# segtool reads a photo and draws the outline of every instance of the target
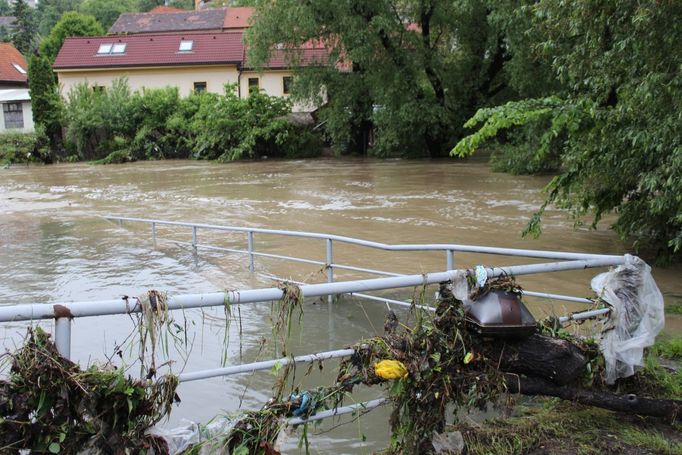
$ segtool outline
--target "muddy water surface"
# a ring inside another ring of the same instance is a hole
[[[617,236],[605,228],[573,230],[573,221],[560,211],[548,210],[543,223],[543,236],[536,241],[519,237],[529,215],[541,205],[546,177],[522,177],[491,173],[485,162],[416,161],[316,160],[220,164],[179,161],[137,163],[113,166],[63,165],[40,167],[14,167],[0,172],[0,305],[110,299],[156,289],[174,294],[273,286],[269,274],[309,282],[326,280],[322,267],[258,258],[255,274],[249,274],[244,256],[201,250],[195,256],[190,248],[160,241],[152,245],[148,226],[110,224],[100,217],[105,214],[229,225],[323,232],[391,243],[454,243],[596,253],[625,253]],[[270,305],[266,304],[241,307],[241,319],[231,323],[225,349],[225,314],[221,308],[176,315],[176,320],[187,320],[187,335],[178,348],[185,357],[176,355],[175,372],[219,367],[225,353],[230,364],[275,357],[271,344]],[[293,351],[297,354],[342,347],[381,332],[386,309],[381,303],[345,299],[328,308],[326,301],[306,301],[301,335],[294,334]],[[187,383],[180,386],[181,403],[165,426],[181,426],[183,418],[203,422],[218,414],[260,407],[272,393],[273,374],[264,373]],[[378,410],[354,422],[333,429],[339,422],[326,422],[312,433],[313,453],[369,453],[387,446],[387,410]],[[133,328],[133,321],[124,316],[74,320],[72,356],[83,364],[104,360],[123,344]],[[445,270],[443,253],[377,253],[335,243],[334,262],[409,274]],[[524,277],[520,283],[527,289],[590,297],[589,281],[597,270]],[[325,243],[256,235],[256,250],[324,261]],[[654,269],[654,275],[668,303],[682,303],[682,268]],[[457,266],[519,264],[538,260],[462,254],[455,258]],[[231,248],[245,248],[245,235],[199,231],[199,242]],[[559,301],[529,301],[537,317],[574,311],[581,307]],[[2,324],[0,336],[6,348],[20,344],[25,324]],[[327,362],[324,369],[302,379],[304,387],[333,381],[335,362]],[[189,229],[159,228],[159,239],[191,240]],[[670,316],[665,330],[678,332],[682,327],[681,319]],[[355,399],[370,399],[378,392],[361,389]],[[400,300],[411,297],[412,291],[387,293]],[[337,279],[365,276],[355,273],[338,273]],[[297,453],[294,437],[287,452]]]

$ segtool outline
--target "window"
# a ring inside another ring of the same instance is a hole
[[[293,81],[293,78],[290,76],[285,76],[282,78],[283,94],[287,95],[291,93],[291,89]]]
[[[108,54],[110,53],[113,46],[113,44],[109,43],[107,44],[100,44],[97,54],[101,55],[102,54]]]
[[[258,92],[259,90],[259,78],[248,78],[248,91],[249,93]]]
[[[195,93],[201,93],[206,91],[207,87],[207,83],[205,82],[194,82],[194,89]]]
[[[126,49],[127,43],[103,43],[98,47],[97,55],[119,55],[124,54]]]
[[[22,103],[7,103],[3,105],[3,110],[5,126],[6,129],[11,129],[15,128],[22,129],[24,128],[23,114]]]
[[[189,40],[181,40],[180,43],[179,48],[179,52],[192,52],[193,48],[193,41]]]
[[[24,75],[28,74],[27,73],[26,70],[19,65],[15,63],[13,63],[14,68],[19,72]]]

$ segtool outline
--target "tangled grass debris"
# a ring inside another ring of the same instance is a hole
[[[168,375],[154,381],[137,380],[126,376],[121,369],[90,367],[84,370],[58,353],[48,334],[37,328],[29,330],[25,345],[15,354],[10,355],[11,367],[7,380],[0,380],[0,452],[4,453],[24,449],[37,453],[79,453],[87,448],[102,453],[122,454],[127,453],[165,453],[165,442],[144,432],[167,415],[176,399],[177,377]]]

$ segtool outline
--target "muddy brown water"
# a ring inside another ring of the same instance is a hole
[[[564,211],[547,210],[540,239],[521,239],[520,234],[530,214],[540,206],[548,177],[523,177],[492,173],[484,161],[378,161],[355,159],[323,159],[310,161],[268,161],[225,164],[183,161],[150,162],[107,166],[81,164],[26,167],[17,166],[0,171],[0,305],[110,299],[156,289],[174,294],[273,286],[270,275],[311,282],[326,280],[320,267],[261,258],[256,260],[256,274],[249,274],[244,256],[200,250],[196,256],[186,247],[160,241],[153,246],[148,227],[130,224],[119,226],[100,218],[105,214],[229,225],[322,232],[390,243],[454,243],[595,253],[625,253],[622,242],[603,224],[599,229],[577,228]],[[177,321],[187,321],[187,345],[183,340],[174,356],[173,372],[217,368],[226,352],[228,365],[274,357],[269,304],[242,306],[240,322],[234,319],[229,328],[229,345],[225,348],[225,315],[221,308],[175,314]],[[292,352],[299,354],[344,347],[381,332],[387,307],[381,303],[345,298],[329,307],[325,301],[306,301],[303,325],[292,338]],[[274,377],[271,371],[182,384],[179,391],[182,400],[164,426],[179,427],[185,419],[204,422],[214,416],[258,408],[271,396]],[[370,453],[387,446],[389,409],[379,409],[354,421],[328,421],[311,430],[312,453]],[[125,342],[134,325],[127,316],[79,319],[73,322],[72,356],[83,364],[104,360]],[[380,253],[335,243],[334,262],[402,273],[418,273],[445,270],[444,253]],[[520,282],[526,289],[590,297],[589,281],[598,269],[521,278]],[[257,235],[255,241],[256,250],[324,261],[324,242]],[[682,303],[682,267],[654,268],[654,276],[668,304]],[[486,255],[458,254],[455,259],[457,266],[533,263],[539,261]],[[331,361],[304,378],[306,367],[300,367],[295,381],[305,387],[332,383],[336,362]],[[532,299],[528,302],[537,318],[552,314],[562,315],[580,309],[580,305]],[[200,243],[245,249],[245,235],[199,231]],[[0,337],[7,350],[20,344],[26,324],[5,323],[0,326]],[[187,229],[159,228],[159,239],[191,240],[191,232]],[[669,333],[682,329],[680,317],[669,316],[665,325]],[[359,390],[353,397],[354,401],[374,398],[380,390]],[[397,300],[411,298],[412,290],[384,292]],[[286,453],[298,453],[296,436],[291,437]],[[337,279],[361,277],[359,273],[338,272]],[[130,347],[125,353],[132,364],[135,354]]]

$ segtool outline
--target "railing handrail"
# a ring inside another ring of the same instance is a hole
[[[21,321],[60,318],[73,318],[106,315],[135,313],[142,311],[135,298],[120,298],[111,300],[60,303],[52,304],[25,304],[0,306],[0,322]],[[300,289],[304,296],[313,297],[409,287],[432,284],[454,280],[457,270],[450,271],[379,278],[301,285]],[[241,290],[230,290],[222,292],[169,296],[166,305],[168,310],[176,310],[225,305],[251,303],[280,300],[283,295],[283,290],[276,287]],[[624,256],[560,262],[533,264],[486,268],[487,276],[491,278],[503,275],[521,275],[619,265],[625,262]]]
[[[179,226],[232,232],[255,233],[330,240],[377,249],[388,251],[445,251],[450,250],[458,252],[528,257],[548,259],[571,260],[599,259],[608,258],[622,258],[622,255],[613,255],[563,252],[540,250],[480,246],[457,244],[391,244],[332,234],[287,230],[279,230],[253,227],[231,226],[149,219],[132,217],[124,217],[112,215],[107,215],[102,218],[112,221],[142,222],[148,224]]]

